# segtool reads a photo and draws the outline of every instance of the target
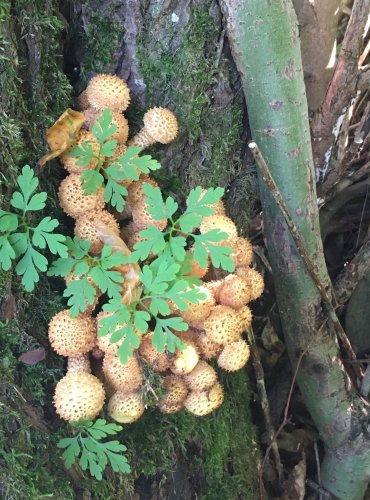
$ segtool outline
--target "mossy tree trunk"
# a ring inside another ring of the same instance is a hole
[[[181,128],[180,138],[170,147],[152,148],[151,153],[161,160],[163,167],[157,178],[166,191],[182,202],[188,189],[196,185],[227,187],[230,212],[244,233],[257,196],[254,172],[242,167],[245,152],[242,146],[244,101],[239,78],[230,56],[218,3],[210,0],[165,2],[160,0],[86,2],[9,0],[0,4],[1,82],[0,151],[1,207],[8,208],[9,197],[20,169],[26,163],[33,165],[46,152],[45,131],[67,107],[73,104],[72,95],[83,88],[92,72],[112,72],[127,79],[132,91],[133,101],[128,114],[133,133],[139,126],[145,110],[151,106],[168,106],[177,114]],[[125,431],[120,438],[128,445],[133,474],[128,477],[108,473],[109,481],[97,482],[82,476],[75,470],[66,473],[56,447],[57,440],[69,431],[56,420],[52,404],[53,387],[64,371],[64,361],[52,353],[47,340],[47,324],[50,317],[65,306],[55,283],[43,278],[32,295],[23,294],[17,277],[9,271],[0,275],[0,318],[2,329],[0,344],[3,355],[0,365],[1,387],[0,404],[0,453],[0,496],[12,498],[36,498],[48,494],[63,500],[93,493],[95,498],[129,498],[136,488],[141,496],[165,494],[185,500],[199,493],[207,498],[256,499],[258,452],[249,407],[248,378],[246,372],[228,375],[223,381],[227,389],[226,402],[217,415],[199,419],[186,414],[163,417],[156,410],[148,411],[142,420]],[[63,232],[72,233],[71,223],[58,207],[56,189],[64,173],[55,160],[40,174],[40,182],[49,195],[47,214],[56,216],[61,222]],[[16,361],[20,353],[40,347],[46,348],[46,360],[31,367]]]
[[[296,19],[291,0],[272,0],[257,2],[253,0],[222,0],[228,25],[228,32],[236,63],[242,77],[252,135],[262,151],[270,170],[289,209],[322,284],[330,291],[330,282],[327,274],[321,242],[306,99]],[[298,380],[302,395],[324,442],[326,452],[321,471],[322,486],[336,497],[345,500],[362,500],[370,475],[369,406],[357,393],[342,365],[337,341],[329,323],[322,323],[325,316],[319,291],[308,273],[305,265],[291,237],[281,212],[268,189],[261,175],[260,184],[264,211],[265,233],[276,288],[277,298],[287,346],[293,367],[301,354],[309,347],[298,373]]]

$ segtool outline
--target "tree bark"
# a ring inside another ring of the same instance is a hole
[[[290,0],[269,0],[258,2],[251,0],[221,0],[227,24],[227,30],[235,61],[242,79],[253,138],[261,149],[271,172],[285,201],[323,284],[329,289],[329,282],[324,259],[319,229],[315,182],[307,109],[296,17]],[[321,475],[323,487],[340,499],[362,499],[367,486],[370,473],[370,441],[368,433],[368,405],[360,398],[345,372],[339,356],[338,345],[330,325],[326,324],[319,330],[325,316],[318,291],[310,277],[290,235],[281,213],[261,177],[260,183],[265,225],[265,234],[276,290],[278,304],[287,346],[293,367],[302,350],[311,345],[298,373],[298,383],[305,401],[325,445],[325,456],[322,466]]]

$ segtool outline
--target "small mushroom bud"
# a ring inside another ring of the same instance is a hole
[[[138,146],[143,149],[157,142],[163,144],[167,144],[175,139],[178,133],[178,124],[175,116],[169,109],[157,107],[149,110],[145,113],[143,120],[144,124],[144,128],[142,129],[128,142],[129,146]]]

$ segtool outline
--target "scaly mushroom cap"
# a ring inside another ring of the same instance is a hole
[[[244,266],[246,267],[251,265],[253,260],[253,247],[251,243],[248,239],[238,236],[231,246],[233,250],[233,252],[230,256],[234,261],[236,267],[240,266]]]
[[[146,196],[143,191],[143,183],[147,183],[154,187],[154,188],[159,187],[156,181],[152,179],[146,174],[141,176],[140,180],[132,182],[128,189],[127,203],[132,207],[138,202],[143,200]]]
[[[239,339],[244,329],[242,324],[241,324],[239,312],[227,306],[221,305],[216,305],[213,309],[209,317],[204,322],[204,329],[207,336],[214,342],[221,344],[225,344]]]
[[[185,344],[186,348],[184,349],[177,349],[173,362],[170,368],[173,373],[177,375],[182,375],[190,373],[194,369],[197,364],[199,360],[198,348],[193,342],[189,340],[185,341],[182,337],[181,341]]]
[[[93,420],[101,410],[103,406],[105,397],[105,392],[103,386],[96,377],[88,373],[79,371],[81,372],[69,373],[59,381],[55,389],[54,402],[55,407],[58,414],[62,419],[70,421],[87,420]]]
[[[223,278],[218,280],[214,280],[206,282],[203,283],[203,287],[207,288],[212,294],[216,302],[220,301],[219,300],[219,290],[222,285],[224,282]]]
[[[145,408],[144,402],[141,396],[138,392],[124,393],[118,390],[110,399],[108,405],[108,415],[116,421],[120,423],[125,424],[132,423],[136,421],[141,417],[144,412]]]
[[[142,339],[140,347],[139,352],[145,362],[150,365],[155,372],[163,372],[167,370],[170,366],[172,362],[171,356],[165,352],[160,354],[152,344],[153,332],[148,332]]]
[[[83,355],[79,355],[68,357],[67,364],[67,373],[72,373],[81,372],[91,373],[90,361],[89,358],[88,354],[81,354]]]
[[[101,252],[104,245],[103,241],[98,237],[95,223],[97,220],[102,222],[106,225],[119,237],[119,226],[114,216],[105,210],[93,210],[80,215],[76,220],[74,231],[75,234],[78,238],[91,241],[89,253],[93,255],[99,255]]]
[[[178,133],[178,123],[175,115],[168,109],[159,107],[155,107],[146,112],[143,118],[144,126],[148,133],[154,140],[154,142],[159,142],[163,144],[167,144],[175,139]]]
[[[123,238],[127,245],[130,251],[133,251],[136,243],[146,240],[146,239],[140,236],[141,229],[136,228],[135,224],[133,223],[129,223],[126,227],[124,232],[123,233],[124,238]],[[150,251],[149,256],[150,258],[154,255],[152,251]]]
[[[217,374],[213,367],[204,361],[201,360],[192,371],[188,374],[183,376],[184,381],[191,391],[203,391],[208,389],[212,387],[217,381]]]
[[[243,330],[244,331],[248,329],[251,325],[252,321],[252,313],[249,307],[247,306],[243,306],[242,308],[237,311],[239,318],[240,324]]]
[[[198,416],[202,416],[206,415],[210,413],[216,409],[222,404],[224,399],[224,395],[222,387],[217,381],[216,384],[209,389],[205,391],[195,391],[190,392],[184,403],[185,408],[190,412]]]
[[[212,215],[226,215],[225,212],[225,206],[223,201],[221,199],[220,201],[214,204],[205,205],[211,208],[214,212]],[[205,194],[207,190],[208,189],[202,188],[201,191],[200,195],[198,199],[198,200],[202,200],[202,199]],[[186,203],[188,204],[188,199],[187,197]]]
[[[80,178],[80,174],[75,173],[69,175],[61,182],[58,193],[60,205],[66,214],[74,218],[79,216],[92,210],[100,209],[104,209],[103,188],[100,188],[95,194],[85,195],[83,191]]]
[[[111,111],[120,112],[127,110],[130,100],[130,92],[126,82],[115,75],[107,74],[98,74],[91,79],[86,89],[87,97],[91,106],[97,110],[103,110],[108,107]]]
[[[212,341],[204,332],[200,332],[197,339],[197,345],[199,346],[201,357],[207,360],[213,359],[217,357],[220,353],[222,349],[222,345]]]
[[[217,360],[218,365],[222,368],[228,371],[236,371],[244,367],[248,360],[250,355],[249,345],[242,339],[225,345],[222,351]]]
[[[239,309],[243,306],[250,301],[251,293],[251,289],[247,282],[242,277],[235,275],[228,275],[225,279],[219,290],[219,300],[220,304],[228,306],[234,309]]]
[[[161,412],[165,414],[170,414],[178,412],[183,406],[184,400],[186,399],[188,392],[189,392],[185,383],[179,376],[171,375],[164,378],[163,386],[166,391],[165,395],[161,398],[158,404]]]
[[[111,111],[112,117],[111,125],[116,125],[117,127],[116,131],[110,136],[109,136],[108,140],[115,140],[119,143],[124,143],[128,140],[129,126],[127,120],[122,113]],[[95,119],[89,128],[92,129],[93,125],[98,122],[102,114],[100,113],[96,115]]]
[[[206,296],[205,298],[201,300],[196,304],[191,303],[188,301],[186,301],[189,306],[187,310],[180,312],[185,321],[190,325],[194,323],[201,322],[205,320],[210,314],[213,306],[215,305],[215,301],[213,296],[211,292],[207,288],[203,286],[193,287]]]
[[[166,228],[167,224],[167,218],[159,220],[155,220],[151,214],[149,213],[148,208],[146,202],[142,199],[131,206],[133,221],[136,227],[137,227],[141,230],[146,229],[150,224],[162,231]]]
[[[220,246],[225,246],[232,245],[235,241],[237,237],[237,229],[233,221],[229,218],[225,216],[221,215],[212,215],[203,219],[200,225],[200,232],[203,234],[214,229],[218,229],[222,232],[227,234],[227,238],[218,242],[212,244]]]
[[[69,151],[64,153],[59,157],[61,162],[65,168],[69,173],[74,173],[81,174],[82,171],[88,169],[95,169],[98,163],[98,158],[93,157],[88,165],[84,166],[78,166],[76,163],[78,159],[74,157],[68,156],[71,150],[67,150]],[[87,143],[92,147],[94,155],[98,156],[100,147],[98,142],[94,135],[90,132],[85,130],[81,130],[78,139],[76,143],[72,149],[77,146],[81,147],[83,143]]]
[[[96,328],[95,320],[91,316],[83,315],[73,318],[69,314],[69,309],[58,312],[50,321],[48,330],[49,340],[54,350],[61,356],[74,356],[86,353],[91,350],[95,342]]]
[[[102,368],[106,382],[114,389],[123,393],[130,393],[138,389],[144,383],[143,372],[136,357],[132,355],[124,366],[116,355],[105,355]]]
[[[250,301],[256,300],[258,298],[262,295],[264,288],[264,282],[263,278],[259,272],[252,268],[246,267],[237,267],[236,271],[237,275],[243,278],[248,285],[250,289]]]

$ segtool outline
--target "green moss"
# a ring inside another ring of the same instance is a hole
[[[174,415],[162,415],[155,409],[149,409],[139,421],[128,428],[123,437],[127,444],[130,455],[130,462],[134,470],[134,475],[163,476],[174,469],[180,455],[187,464],[192,482],[199,497],[206,499],[251,500],[256,498],[257,492],[256,470],[259,456],[255,430],[251,422],[249,406],[250,396],[246,371],[241,371],[235,374],[221,375],[221,379],[226,390],[225,401],[219,410],[206,417],[196,417],[184,411]]]

